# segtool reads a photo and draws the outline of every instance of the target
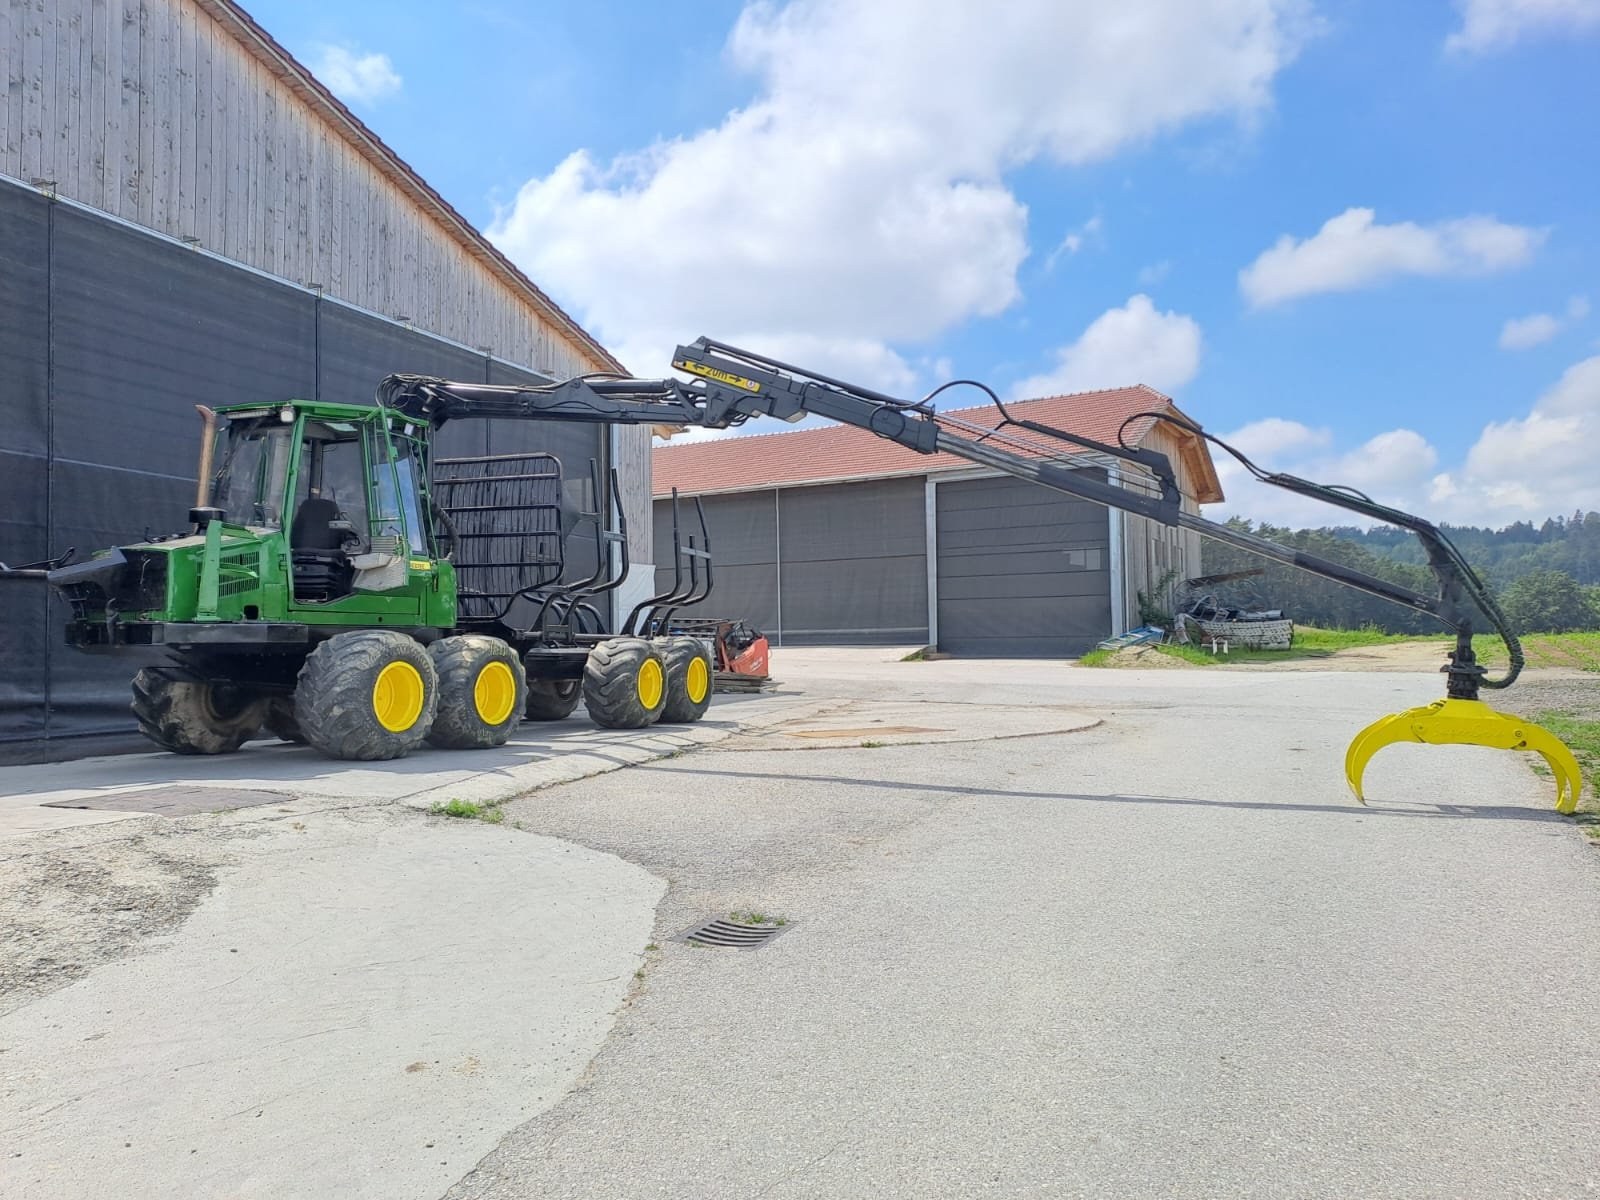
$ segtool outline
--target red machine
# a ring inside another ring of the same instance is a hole
[[[743,621],[714,618],[674,618],[669,622],[671,634],[693,636],[712,643],[715,663],[715,692],[757,692],[775,686],[769,675],[769,642],[762,633]]]

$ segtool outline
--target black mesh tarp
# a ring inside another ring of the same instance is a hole
[[[0,187],[0,416],[0,561],[16,565],[40,560],[49,548],[47,525],[48,479],[48,263],[49,203],[42,195]],[[51,647],[44,635],[46,602],[43,589],[32,583],[0,583],[0,754],[6,744],[30,742],[43,735]]]
[[[475,381],[528,382],[536,376],[254,272],[13,185],[0,183],[0,484],[0,560],[16,566],[75,545],[81,554],[186,527],[200,442],[196,403],[214,406],[301,397],[369,403],[383,374],[407,370]],[[19,762],[140,747],[127,708],[130,661],[71,652],[61,643],[66,611],[38,583],[0,583],[0,762]],[[586,473],[588,458],[604,454],[600,427],[463,422],[442,431],[441,453],[470,454],[552,446]],[[592,540],[578,557],[593,565]]]
[[[568,508],[593,511],[594,500],[589,484],[591,459],[595,464],[602,491],[606,488],[608,461],[604,426],[562,422],[525,422],[502,419],[485,422],[490,454],[546,453],[555,456],[561,463]],[[566,581],[590,578],[597,568],[597,549],[591,526],[576,529],[566,546]],[[543,382],[538,376],[493,359],[488,363],[488,383],[499,385],[522,385]]]

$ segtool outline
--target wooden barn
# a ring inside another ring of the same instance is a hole
[[[29,562],[74,545],[85,551],[176,528],[191,503],[199,430],[193,406],[301,398],[368,400],[382,375],[399,370],[505,384],[621,368],[613,358],[242,9],[228,0],[19,0],[0,9],[0,50],[7,86],[0,94],[0,372],[5,420],[0,423],[0,562]],[[85,753],[130,735],[125,671],[60,646],[61,613],[41,594],[11,586],[0,605],[0,762]],[[587,476],[589,462],[620,468],[637,572],[619,606],[650,583],[649,430],[466,421],[444,431],[445,452],[477,453],[548,449],[560,455],[570,480]]]

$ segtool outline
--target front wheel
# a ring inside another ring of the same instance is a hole
[[[132,680],[132,710],[141,732],[162,748],[178,754],[213,755],[233,752],[256,734],[266,714],[266,700],[238,687],[194,680],[170,668],[153,667],[141,669]]]
[[[586,662],[583,683],[583,698],[591,718],[602,727],[632,729],[648,726],[659,718],[666,701],[665,669],[662,656],[648,640],[622,636],[599,643],[590,652]]]
[[[442,638],[427,648],[439,678],[439,699],[437,713],[426,739],[433,745],[448,749],[494,748],[508,741],[521,716],[527,685],[523,663],[509,645],[498,638],[478,633]]]
[[[434,722],[438,696],[438,677],[432,660],[423,646],[409,636],[391,630],[361,630],[337,635],[314,647],[300,671],[295,693],[295,720],[309,744],[327,756],[343,760],[374,761],[401,758],[422,742]]]

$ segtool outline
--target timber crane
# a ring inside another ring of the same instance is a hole
[[[705,337],[678,349],[671,365],[694,381],[586,376],[534,389],[458,383],[418,376],[391,375],[379,390],[380,403],[436,426],[460,417],[547,417],[560,420],[727,428],[764,415],[794,422],[811,414],[862,429],[923,454],[948,453],[1070,495],[1174,526],[1357,589],[1435,618],[1456,636],[1447,657],[1444,699],[1377,720],[1353,739],[1345,760],[1347,782],[1360,800],[1365,765],[1384,746],[1403,741],[1470,744],[1537,752],[1548,762],[1558,783],[1557,810],[1571,813],[1576,804],[1581,773],[1569,749],[1551,734],[1530,722],[1492,709],[1479,699],[1480,689],[1510,688],[1525,664],[1520,642],[1489,590],[1442,530],[1424,519],[1377,502],[1354,489],[1317,483],[1290,474],[1268,473],[1223,441],[1171,413],[1143,412],[1125,421],[1116,444],[1107,444],[1035,421],[1014,419],[992,389],[973,380],[952,381],[914,403]],[[1184,510],[1171,462],[1160,452],[1122,444],[1127,427],[1141,417],[1182,427],[1234,456],[1257,480],[1408,530],[1421,541],[1438,590],[1429,595]],[[940,392],[958,385],[975,386],[987,394],[1001,418],[994,428],[936,409],[931,402]],[[1477,660],[1472,639],[1478,630],[1500,634],[1510,657],[1505,674],[1493,678]],[[1084,470],[1100,466],[1088,453],[1128,462],[1127,487],[1102,480]]]
[[[992,390],[974,380],[951,381],[916,402],[898,398],[704,337],[677,350],[671,365],[690,381],[595,374],[533,387],[495,386],[404,374],[385,378],[372,405],[303,401],[199,409],[205,426],[191,531],[71,559],[0,569],[0,579],[46,579],[72,607],[66,641],[82,650],[150,660],[133,679],[133,710],[142,731],[164,749],[191,754],[230,753],[265,728],[339,759],[399,758],[425,740],[450,749],[503,745],[519,721],[562,719],[583,699],[592,719],[616,729],[699,719],[710,703],[712,660],[702,640],[669,634],[672,613],[711,594],[710,535],[696,501],[697,531],[681,532],[675,495],[672,582],[609,631],[594,598],[621,585],[629,564],[616,473],[604,484],[591,462],[585,503],[573,499],[551,454],[435,458],[432,436],[447,422],[471,418],[728,428],[762,416],[794,421],[813,415],[864,430],[922,454],[946,453],[1063,493],[1181,528],[1425,613],[1454,633],[1442,700],[1380,719],[1359,733],[1346,752],[1346,778],[1359,800],[1366,762],[1393,742],[1464,743],[1540,753],[1557,778],[1557,810],[1574,811],[1581,775],[1570,750],[1544,729],[1482,703],[1479,690],[1510,687],[1524,664],[1520,642],[1487,588],[1438,527],[1351,490],[1263,470],[1214,436],[1167,412],[1136,413],[1109,444],[1010,414]],[[1438,589],[1426,594],[1185,511],[1172,466],[1162,453],[1125,443],[1129,424],[1145,419],[1181,426],[1237,458],[1258,480],[1412,531],[1423,546]],[[985,392],[1000,416],[993,427],[935,408],[938,394],[963,384]],[[1478,631],[1499,633],[1511,658],[1505,675],[1491,678],[1472,648]],[[592,530],[596,567],[575,577],[565,549],[577,530]],[[1107,459],[1123,465],[1120,484],[1100,477]],[[620,518],[615,530],[605,520],[607,492]]]

